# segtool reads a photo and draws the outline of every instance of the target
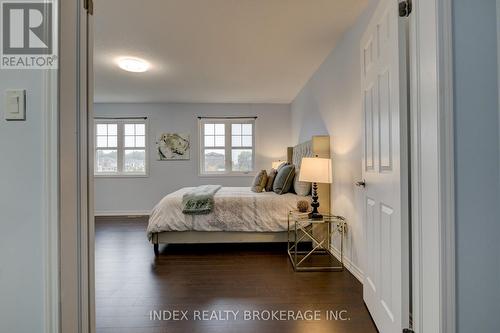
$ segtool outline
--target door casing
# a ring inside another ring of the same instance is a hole
[[[410,17],[410,82],[411,164],[412,278],[412,323],[415,332],[454,333],[456,312],[455,297],[455,231],[454,206],[453,87],[452,20],[452,0],[413,0],[413,11]]]
[[[84,8],[84,1],[59,1],[60,17],[59,95],[59,190],[58,194],[59,208],[59,246],[60,284],[59,288],[60,300],[59,318],[60,332],[74,332],[83,333],[95,331],[94,278],[94,260],[93,244],[94,240],[93,203],[92,154],[89,153],[89,147],[93,147],[92,141],[92,107],[93,103],[92,58],[93,37],[92,32],[92,19]]]

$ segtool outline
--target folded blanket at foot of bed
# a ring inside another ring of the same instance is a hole
[[[190,215],[201,215],[208,214],[213,211],[214,205],[214,194],[222,187],[219,185],[203,185],[192,189],[184,194],[182,200],[182,213]]]

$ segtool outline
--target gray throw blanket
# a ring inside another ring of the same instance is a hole
[[[217,191],[221,188],[221,185],[203,185],[192,189],[187,192],[183,195],[182,202],[183,213],[190,215],[201,215],[208,214],[213,211],[214,205],[214,196]]]

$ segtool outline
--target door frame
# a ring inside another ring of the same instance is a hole
[[[498,104],[498,117],[499,129],[500,127],[500,41],[500,29],[500,0],[496,0],[496,7],[497,35],[497,61],[498,71],[497,75],[498,93],[499,97]],[[500,134],[499,136],[499,147],[500,145]],[[499,162],[500,164],[500,159]],[[500,169],[499,172],[500,174]]]
[[[59,36],[60,41],[59,68],[59,94],[58,137],[59,162],[58,185],[59,255],[59,308],[57,316],[58,329],[49,332],[69,332],[88,333],[95,332],[94,254],[93,250],[94,238],[93,207],[93,155],[89,150],[92,144],[93,118],[92,112],[93,100],[92,54],[93,38],[92,31],[93,23],[92,18],[84,7],[89,4],[90,0],[59,1]]]
[[[410,16],[411,97],[411,149],[413,153],[411,161],[412,226],[413,326],[415,332],[436,332],[443,333],[455,331],[455,263],[453,116],[452,0],[413,0],[413,12]],[[49,194],[46,198],[45,221],[59,220],[57,226],[48,223],[45,235],[47,263],[46,285],[51,287],[46,293],[46,332],[70,332],[91,333],[95,331],[93,272],[93,253],[91,248],[94,240],[92,206],[93,199],[92,176],[88,172],[92,154],[86,156],[92,135],[92,126],[87,128],[86,123],[92,112],[92,91],[90,82],[80,83],[79,78],[82,69],[92,65],[91,58],[82,57],[81,47],[92,41],[92,22],[87,20],[82,0],[60,1],[59,123],[57,131],[54,127],[54,115],[50,116],[45,123],[44,147],[53,156],[58,153],[59,163],[45,162]],[[59,276],[59,283],[54,283],[54,276]],[[56,234],[60,235],[57,242],[53,239]],[[425,128],[419,125],[425,120]],[[426,256],[432,252],[438,256]],[[57,173],[59,182],[53,178]],[[58,204],[58,212],[53,211]]]
[[[414,332],[435,332],[440,333],[455,332],[456,303],[455,298],[455,246],[454,159],[453,102],[453,56],[452,33],[452,0],[413,0],[413,11],[410,17],[410,69],[411,147],[412,151],[410,165],[411,170],[412,242],[412,317]]]
[[[58,159],[59,155],[58,142],[58,98],[56,94],[58,90],[58,73],[54,70],[46,71],[42,74],[43,89],[42,96],[42,128],[43,152],[42,156],[43,162],[43,187],[42,210],[43,265],[44,303],[43,317],[44,325],[42,329],[44,333],[59,332],[59,326],[59,220],[58,216],[59,212],[58,198],[59,178],[59,172]]]

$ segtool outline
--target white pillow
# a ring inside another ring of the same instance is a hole
[[[301,170],[297,169],[295,175],[294,183],[293,185],[295,193],[300,196],[306,196],[310,194],[311,190],[311,183],[309,182],[303,182],[299,181],[300,175],[300,171]]]

